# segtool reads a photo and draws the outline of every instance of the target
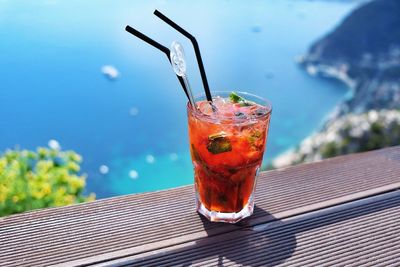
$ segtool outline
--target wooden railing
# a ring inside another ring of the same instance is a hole
[[[0,218],[0,266],[38,266],[57,265],[66,266],[89,265],[185,266],[192,265],[204,266],[257,265],[330,266],[346,264],[360,266],[374,262],[378,263],[400,258],[400,197],[399,193],[400,183],[400,146],[376,151],[339,157],[315,163],[306,164],[261,173],[257,185],[255,213],[251,217],[233,225],[209,222],[195,212],[193,185],[162,191],[110,198],[83,204],[41,210]]]

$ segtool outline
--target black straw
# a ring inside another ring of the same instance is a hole
[[[207,79],[202,60],[198,43],[194,36],[189,33],[167,17],[157,10],[155,10],[154,13],[155,15],[168,24],[176,30],[185,36],[191,41],[194,48],[199,68],[204,88],[207,100],[212,101],[210,90]]]
[[[125,29],[128,32],[142,40],[149,44],[158,49],[166,55],[170,63],[171,63],[170,54],[170,50],[166,47],[157,42],[145,35],[128,25],[127,25]],[[176,75],[188,99],[189,101],[189,96],[186,88],[185,85],[183,78],[177,75]]]

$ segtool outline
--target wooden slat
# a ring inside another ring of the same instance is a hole
[[[100,266],[169,266],[300,266],[386,266],[385,262],[390,262],[400,257],[400,192],[393,192],[341,205],[308,214],[246,228],[241,231],[216,236],[190,243],[183,244],[126,258],[96,265]]]
[[[260,175],[257,187],[256,200],[257,209],[252,217],[234,225],[229,225],[209,222],[194,212],[193,187],[189,186],[163,191],[118,197],[72,206],[35,211],[3,218],[0,218],[0,266],[41,266],[66,263],[65,265],[84,264],[137,254],[174,245],[197,240],[204,237],[217,235],[315,210],[400,188],[400,146],[377,151],[340,157],[316,163],[306,164],[279,170],[264,172]]]

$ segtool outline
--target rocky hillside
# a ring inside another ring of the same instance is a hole
[[[400,1],[396,0],[376,0],[368,3],[355,10],[333,31],[311,46],[308,57],[310,61],[333,64],[339,61],[344,61],[357,64],[365,60],[366,53],[372,59],[382,59],[382,56],[387,55],[391,48],[400,47]]]
[[[346,83],[352,89],[352,96],[339,107],[334,118],[353,112],[358,114],[373,109],[400,108],[400,0],[376,0],[367,3],[354,11],[333,31],[313,44],[306,55],[300,58],[300,62],[311,75],[337,78]]]
[[[275,159],[273,163],[273,167],[281,167],[303,162],[308,162],[317,161],[322,159],[345,154],[367,151],[394,145],[400,145],[400,110],[383,110],[379,111],[371,110],[369,112],[357,115],[353,114],[349,114],[327,124],[324,130],[313,135],[303,141],[297,149],[288,152]]]
[[[273,163],[274,167],[280,167],[303,162],[310,162],[338,155],[371,150],[393,145],[400,145],[400,0],[377,0],[368,2],[352,12],[337,28],[313,44],[307,54],[298,60],[310,75],[326,77],[339,79],[348,85],[352,94],[341,103],[319,132],[304,140],[298,148],[275,159]]]

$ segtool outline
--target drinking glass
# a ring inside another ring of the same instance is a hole
[[[258,96],[243,92],[236,92],[236,94],[254,105],[247,107],[237,107],[240,111],[236,112],[234,117],[221,110],[220,105],[231,105],[228,103],[231,92],[214,92],[213,97],[214,109],[206,100],[204,95],[195,98],[195,102],[202,107],[194,108],[188,103],[187,107],[189,136],[191,156],[194,167],[195,190],[197,211],[211,221],[234,223],[253,214],[254,204],[254,196],[258,174],[261,166],[267,138],[272,107],[269,101]],[[204,113],[204,105],[208,105],[208,111]]]

